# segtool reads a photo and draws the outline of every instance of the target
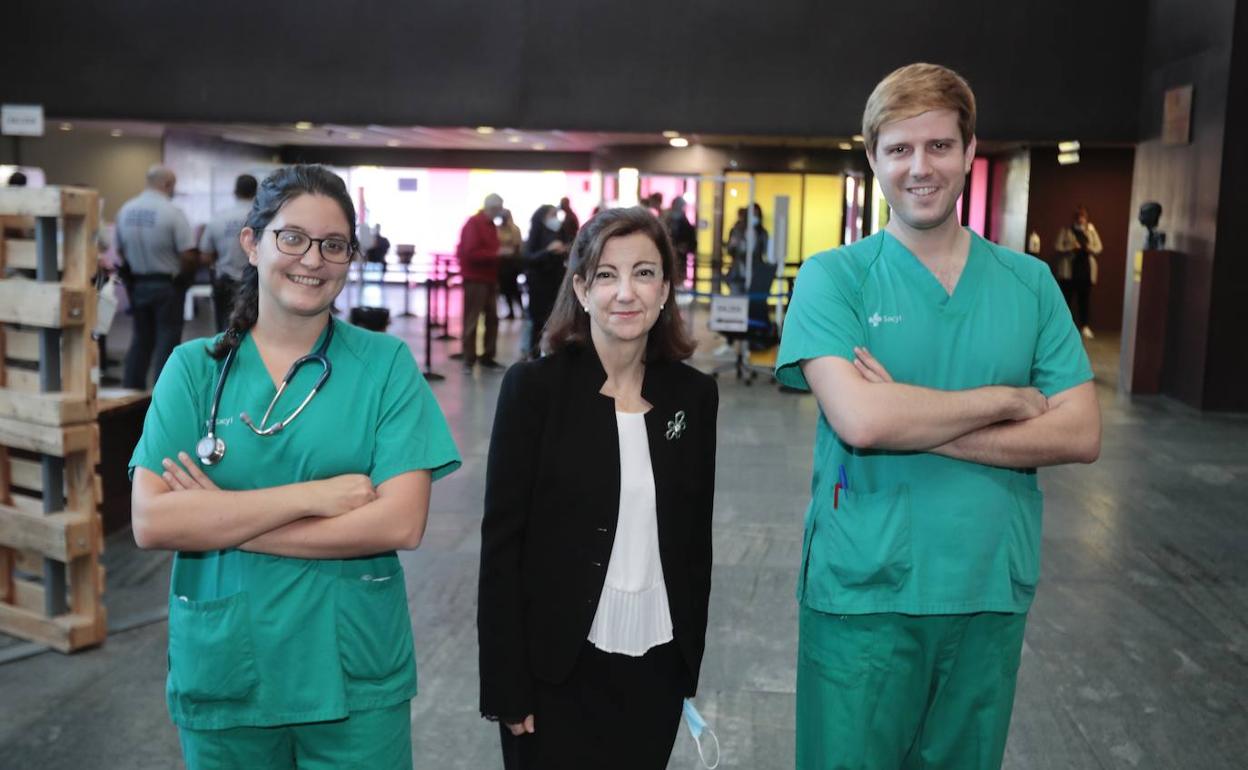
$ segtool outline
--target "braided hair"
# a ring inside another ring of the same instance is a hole
[[[358,250],[355,210],[345,184],[342,179],[326,167],[319,165],[296,165],[278,169],[265,178],[260,187],[244,225],[255,233],[257,239],[285,204],[300,195],[309,194],[321,195],[331,198],[340,206],[349,225],[352,253]],[[255,266],[249,264],[244,270],[225,333],[207,351],[214,359],[221,359],[240,344],[243,337],[257,322],[259,305],[259,273]]]

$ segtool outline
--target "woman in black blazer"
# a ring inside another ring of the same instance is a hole
[[[505,376],[498,401],[487,470],[478,613],[482,714],[499,722],[507,770],[591,768],[664,769],[679,726],[683,698],[694,696],[704,647],[711,568],[711,535],[718,394],[714,380],[681,362],[694,351],[670,291],[675,268],[672,246],[660,223],[644,208],[600,212],[581,229],[544,340],[546,358],[514,366]]]

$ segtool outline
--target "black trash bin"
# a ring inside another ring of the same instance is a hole
[[[352,324],[374,331],[383,332],[387,330],[390,320],[390,310],[385,307],[360,306],[351,308],[349,318]]]

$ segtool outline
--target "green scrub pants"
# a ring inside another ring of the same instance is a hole
[[[348,718],[335,721],[266,727],[243,727],[219,730],[196,730],[185,728],[179,729],[184,757],[188,770],[237,770],[243,768],[263,768],[270,770],[412,770],[410,700],[397,705],[369,711],[352,712]]]
[[[962,615],[913,616],[897,614],[836,615],[800,608],[796,719],[796,768],[800,770],[998,770],[1002,761],[1012,708],[1027,614],[982,613]]]

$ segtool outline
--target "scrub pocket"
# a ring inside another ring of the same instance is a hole
[[[1037,489],[1019,487],[1012,490],[1016,503],[1009,530],[1009,563],[1011,580],[1016,585],[1023,588],[1032,589],[1037,585],[1040,575],[1040,558],[1042,527],[1043,493]]]
[[[383,576],[367,575],[339,577],[337,588],[337,620],[340,656],[344,672],[351,678],[366,680],[382,680],[401,670],[414,654],[403,572],[399,570]]]
[[[808,558],[808,588],[826,583],[825,574],[830,574],[836,584],[845,588],[870,588],[901,589],[912,569],[910,493],[907,485],[901,485],[887,490],[865,493],[840,493],[839,506],[835,509],[830,506],[816,512]]]
[[[828,694],[833,697],[845,697],[843,689],[856,687],[867,681],[870,675],[877,677],[888,672],[897,641],[902,635],[897,629],[896,615],[881,613],[854,615],[842,615],[826,613],[802,606],[799,617],[799,664],[811,678],[841,692]]]
[[[259,679],[256,667],[248,596],[244,592],[225,597],[203,601],[189,601],[176,596],[171,597],[169,615],[169,684],[172,694],[195,703],[245,700],[257,686]]]

